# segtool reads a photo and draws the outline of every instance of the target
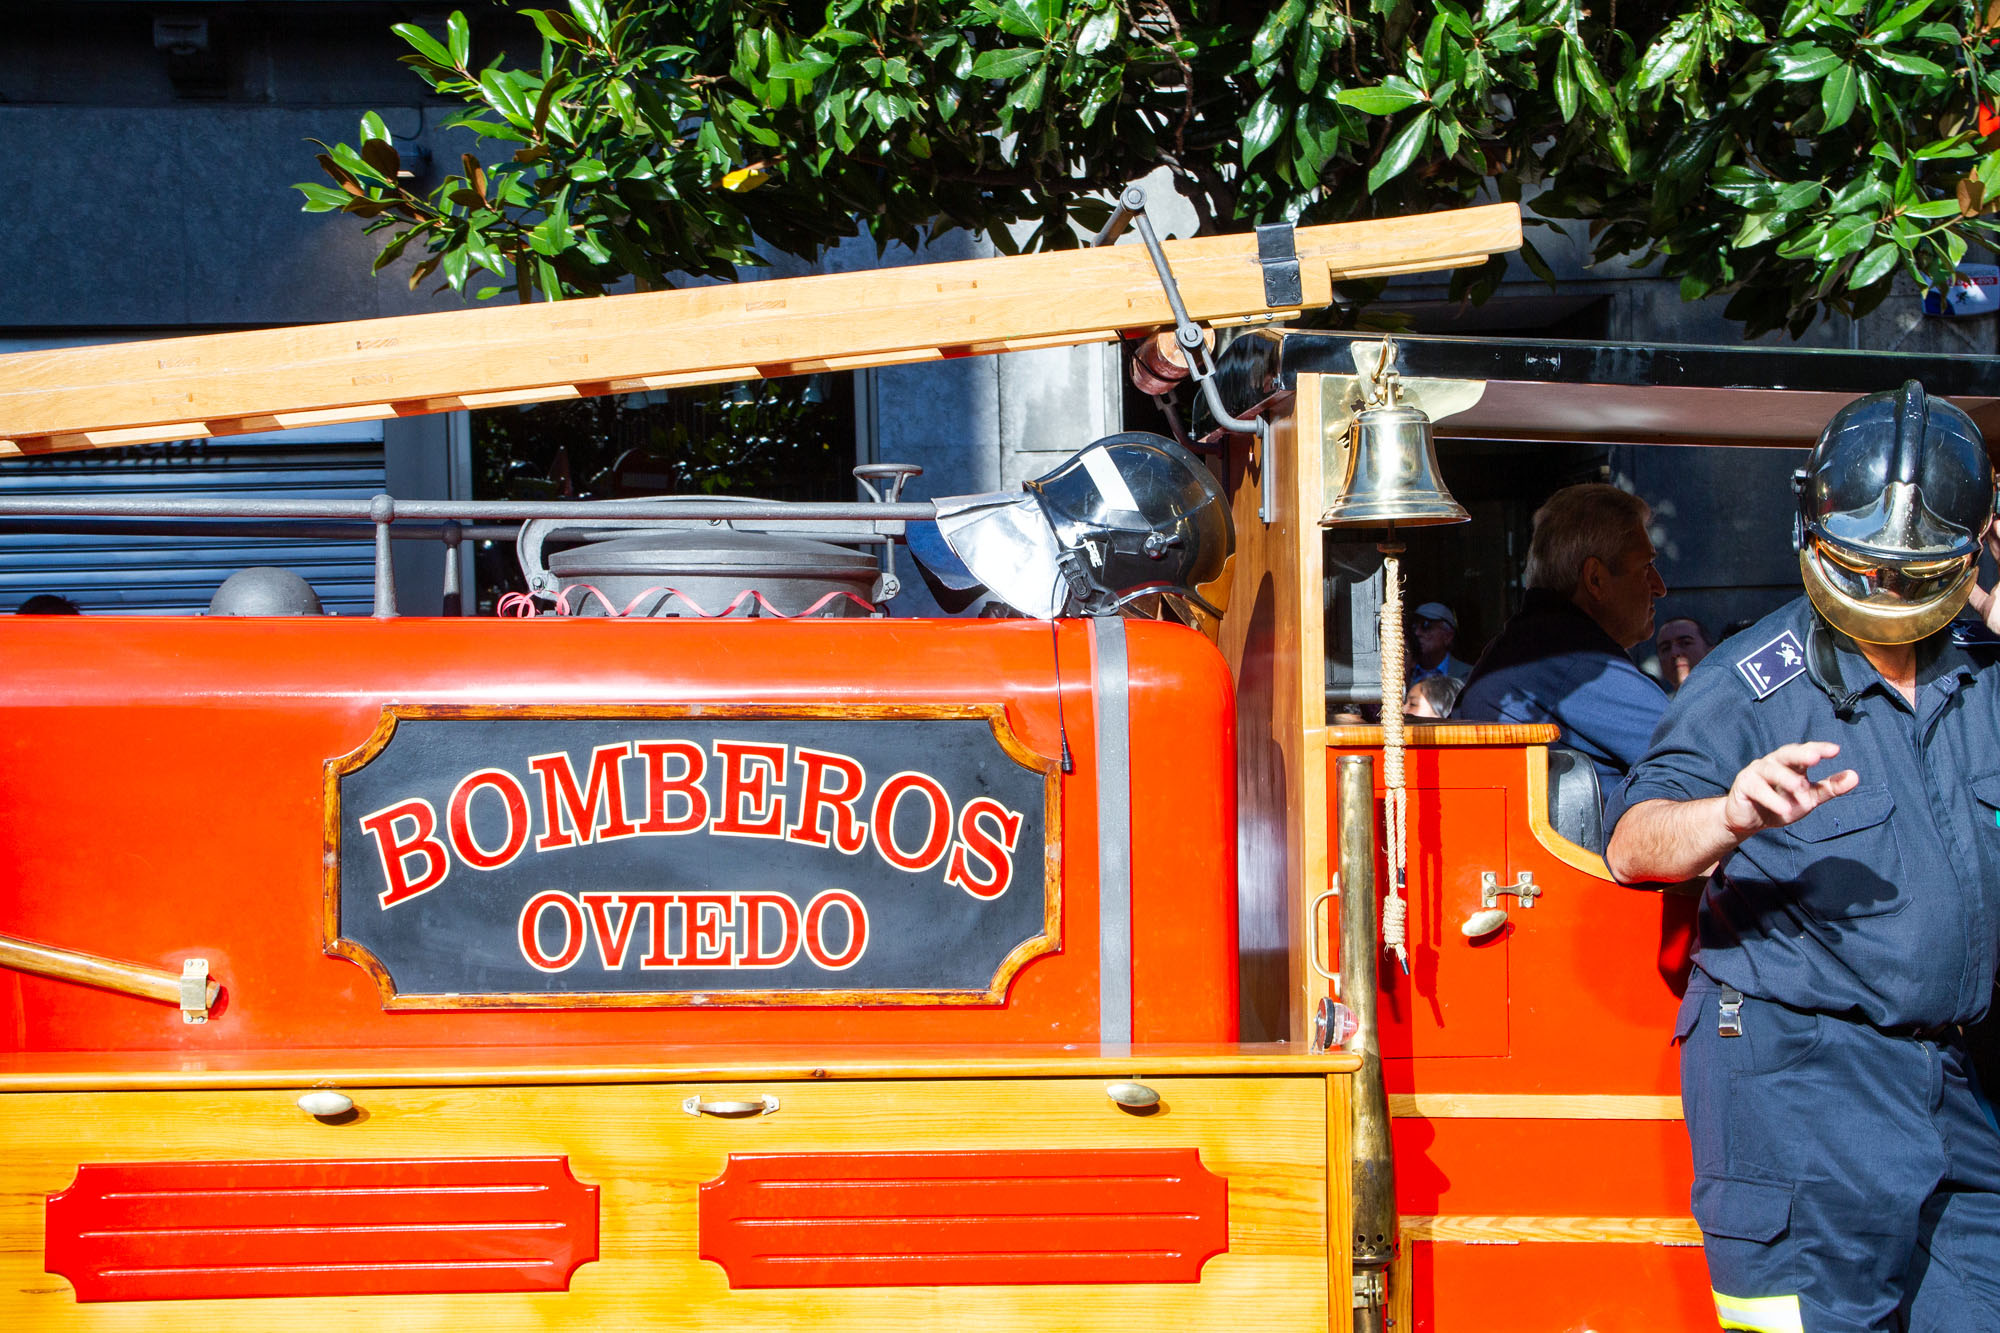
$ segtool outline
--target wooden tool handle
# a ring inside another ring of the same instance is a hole
[[[180,1003],[181,979],[178,974],[84,953],[66,950],[7,936],[0,936],[0,967],[92,986],[176,1006]],[[213,1005],[221,988],[212,978],[207,982],[206,1003]]]

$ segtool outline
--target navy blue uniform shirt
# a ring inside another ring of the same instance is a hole
[[[1696,963],[1711,978],[1747,993],[1800,1009],[1856,1017],[1883,1028],[1934,1027],[1982,1018],[1993,994],[2000,924],[2000,671],[1991,648],[1957,646],[1948,630],[1919,644],[1915,708],[1876,672],[1851,640],[1826,626],[1803,596],[1711,652],[1679,690],[1648,752],[1606,806],[1607,831],[1630,808],[1649,799],[1687,800],[1724,795],[1743,766],[1789,742],[1824,741],[1840,745],[1841,754],[1808,773],[1815,781],[1852,767],[1860,784],[1787,827],[1753,834],[1712,875],[1700,903]]]
[[[1609,790],[1643,754],[1668,704],[1663,689],[1634,665],[1615,641],[1588,615],[1566,597],[1544,589],[1528,589],[1519,612],[1509,620],[1475,666],[1452,714],[1452,721],[1559,724],[1564,744],[1583,752],[1598,769],[1603,790]]]

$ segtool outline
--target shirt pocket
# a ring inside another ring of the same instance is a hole
[[[1896,802],[1885,785],[1865,786],[1829,800],[1792,825],[1772,832],[1776,877],[1790,881],[1798,902],[1813,916],[1826,922],[1900,913],[1909,904],[1892,879],[1900,864],[1891,817]]]
[[[1970,779],[1968,786],[1975,798],[1989,810],[1988,818],[2000,825],[2000,772],[1977,775]]]

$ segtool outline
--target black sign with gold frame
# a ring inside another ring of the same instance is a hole
[[[1055,762],[1026,748],[997,706],[390,706],[365,745],[326,764],[326,949],[367,969],[389,1008],[910,1005],[998,1004],[1028,961],[1061,948],[1060,804]]]

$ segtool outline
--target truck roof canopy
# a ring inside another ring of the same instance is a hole
[[[1857,396],[1892,389],[1913,378],[1967,411],[1991,440],[2000,432],[2000,356],[1941,355],[1740,345],[1724,346],[1410,336],[1395,335],[1398,371],[1406,378],[1484,380],[1487,386],[1477,405],[1436,422],[1437,437],[1450,439],[1537,440],[1593,443],[1810,447],[1834,410]],[[1301,373],[1355,375],[1354,344],[1380,344],[1383,334],[1298,333],[1283,338],[1280,381],[1289,388]]]

